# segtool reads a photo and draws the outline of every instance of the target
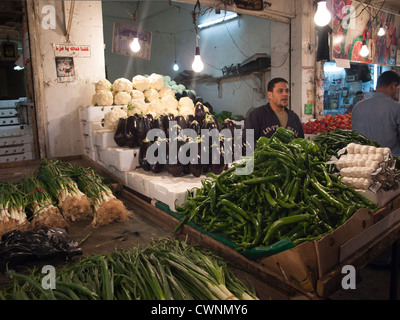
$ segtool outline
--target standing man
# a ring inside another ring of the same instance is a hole
[[[296,138],[304,138],[304,134],[302,124],[297,114],[293,111],[287,108],[289,101],[289,97],[290,95],[288,83],[284,78],[273,78],[268,84],[268,97],[270,101],[268,104],[258,107],[251,112],[245,120],[244,129],[254,129],[254,138],[256,142],[262,135],[270,138],[279,127],[283,127],[293,131]]]
[[[396,101],[398,89],[400,84],[400,75],[393,71],[386,71],[379,76],[377,83],[376,91],[373,96],[357,103],[354,107],[351,118],[352,122],[352,129],[369,138],[378,142],[384,147],[390,148],[392,153],[400,156],[400,103]]]

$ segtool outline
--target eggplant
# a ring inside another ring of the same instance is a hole
[[[163,170],[164,166],[164,164],[158,162],[154,164],[151,164],[150,167],[151,171],[155,173],[159,173]],[[159,145],[164,142],[163,140],[159,139],[153,143]],[[159,156],[159,152],[157,152],[161,149],[157,148],[155,152],[154,156],[158,158]]]
[[[175,95],[176,100],[178,100],[179,101],[182,96],[182,94],[178,92],[176,92]]]
[[[208,108],[210,114],[211,113],[213,112],[213,108],[211,104],[207,102],[206,102],[202,104],[204,105],[204,106]]]
[[[138,140],[138,119],[139,118],[134,115],[127,117],[126,128],[126,145],[130,148],[134,148],[139,147]]]
[[[127,143],[126,126],[127,128],[127,119],[125,118],[120,118],[118,122],[117,128],[114,135],[114,140],[118,146],[123,147],[125,147]]]
[[[197,121],[201,124],[202,124],[206,116],[206,112],[202,103],[201,102],[197,102],[195,106],[194,116]]]
[[[172,114],[168,114],[163,117],[163,124],[164,132],[166,133],[166,137],[169,137],[169,123],[170,121],[174,121],[174,115]]]
[[[187,128],[187,123],[185,117],[181,115],[180,115],[176,117],[175,116],[175,121],[176,121],[178,126],[183,130]]]
[[[186,120],[187,124],[187,128],[189,128],[191,123],[195,120],[194,115],[190,114],[191,115],[187,115]]]
[[[193,120],[189,126],[190,129],[194,130],[197,133],[198,137],[201,133],[201,127],[199,123],[195,120]]]
[[[196,143],[197,145],[198,154],[197,155],[197,164],[195,163],[190,163],[189,166],[190,173],[196,177],[200,177],[202,175],[203,171],[203,167],[201,159],[201,142],[195,141],[189,143]]]
[[[234,135],[235,125],[232,120],[228,119],[226,119],[223,124],[224,128],[225,129],[229,129],[231,133],[231,137],[234,138]]]
[[[148,163],[146,155],[147,151],[147,150],[152,144],[149,140],[145,139],[141,142],[139,152],[139,165],[146,171],[150,171],[151,169],[151,165]]]
[[[163,124],[163,121],[164,115],[159,115],[159,116],[153,119],[152,124],[152,128],[159,129],[163,131],[164,133],[164,137],[167,137]],[[155,141],[159,138],[163,138],[161,137],[155,136],[154,141]]]
[[[154,119],[152,115],[151,114],[147,114],[146,117],[148,119],[149,123],[149,129],[153,129],[153,125]]]
[[[188,90],[187,95],[188,97],[194,101],[196,100],[196,97],[193,92],[189,91]]]
[[[138,123],[137,128],[138,128],[137,133],[137,141],[139,145],[140,145],[143,140],[146,139],[147,134],[148,132],[152,127],[150,120],[147,116],[143,116],[138,119]]]
[[[183,142],[183,141],[177,138],[176,143],[177,141],[177,150],[176,154],[169,154],[168,162],[167,167],[167,171],[175,177],[178,177],[184,174],[184,165],[179,162],[178,154],[179,154],[180,147],[182,146]]]
[[[218,175],[222,173],[226,167],[225,163],[223,162],[225,161],[224,156],[224,147],[223,140],[221,139],[218,146],[216,146],[218,152],[214,155],[212,151],[212,147],[210,147],[210,169],[213,174]]]

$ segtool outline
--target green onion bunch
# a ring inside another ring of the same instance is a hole
[[[11,182],[0,183],[0,235],[8,232],[16,228],[23,229],[29,226],[29,222],[27,220],[27,216],[25,210],[26,202],[23,193],[21,193],[17,185]]]
[[[31,300],[35,299],[48,300],[54,299],[61,300],[238,300],[258,300],[256,294],[245,286],[229,269],[226,263],[212,252],[189,245],[184,241],[169,239],[155,240],[145,247],[136,246],[128,250],[118,250],[108,254],[94,255],[59,269],[56,273],[56,290],[44,290],[41,285],[43,275],[37,270],[30,270],[27,275],[8,271],[9,275],[13,276],[13,280],[9,287],[0,291],[0,300],[19,300],[24,299]]]

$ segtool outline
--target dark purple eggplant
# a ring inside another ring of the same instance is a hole
[[[185,117],[181,115],[180,115],[176,117],[175,118],[175,122],[176,120],[177,124],[182,130],[187,128],[187,123]]]
[[[167,167],[167,171],[175,177],[178,177],[184,174],[184,165],[179,162],[179,156],[178,158],[180,148],[183,144],[182,140],[178,138],[173,142],[178,144],[177,145],[176,154],[169,154],[168,162]],[[169,150],[171,150],[171,140],[169,143]]]
[[[149,118],[147,116],[143,116],[138,119],[138,123],[137,128],[138,128],[137,132],[138,144],[140,145],[143,140],[146,139],[147,134],[148,132],[152,127],[152,125]]]
[[[153,117],[151,114],[147,114],[146,117],[148,119],[149,125],[149,129],[153,129],[154,118]]]
[[[196,102],[194,114],[196,120],[201,124],[202,124],[206,116],[206,112],[202,103],[200,102],[198,102],[197,104]]]
[[[179,102],[179,100],[182,96],[182,94],[177,92],[176,94],[175,92],[175,96],[176,100],[178,100]]]
[[[163,117],[163,124],[164,132],[166,133],[166,137],[169,137],[169,131],[170,121],[174,121],[175,118],[173,114],[168,114]]]
[[[187,128],[189,128],[191,123],[195,120],[194,115],[190,114],[191,115],[187,115],[186,120],[187,124]]]
[[[194,130],[197,134],[198,135],[202,134],[201,133],[201,127],[199,123],[195,120],[193,120],[189,126],[190,129]]]
[[[145,139],[141,142],[139,152],[139,165],[146,171],[150,171],[151,169],[151,165],[148,163],[146,154],[147,152],[147,150],[152,144],[149,140]]]
[[[187,95],[188,97],[194,101],[196,100],[196,97],[193,92],[189,91],[188,90]]]
[[[134,148],[139,147],[138,140],[138,119],[134,114],[133,116],[129,116],[127,119],[126,126],[126,141],[127,139],[126,145],[130,148]]]
[[[210,148],[210,170],[216,175],[217,175],[221,174],[224,170],[226,166],[225,164],[224,153],[224,147],[223,140],[219,140],[219,145],[211,147]],[[214,147],[216,152],[212,152]]]
[[[198,152],[197,155],[197,163],[190,163],[189,166],[190,173],[196,177],[200,177],[202,175],[203,171],[203,167],[201,157],[201,142],[200,140],[198,141],[194,141],[189,143],[196,143]]]
[[[126,126],[127,128],[127,119],[125,118],[120,118],[118,122],[117,128],[114,135],[114,140],[118,146],[123,147],[125,147],[127,143]]]
[[[210,103],[206,102],[204,102],[203,105],[208,108],[209,113],[212,113],[213,112],[213,108]]]
[[[227,118],[224,122],[223,127],[224,125],[224,129],[229,129],[231,133],[231,137],[234,138],[234,135],[235,125],[232,120],[228,119]]]

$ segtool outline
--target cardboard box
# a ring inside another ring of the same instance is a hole
[[[334,267],[340,263],[340,250],[342,245],[354,237],[363,232],[374,224],[373,215],[368,209],[359,209],[354,215],[341,226],[332,232],[317,240],[310,242],[303,243],[295,247],[266,258],[260,259],[259,262],[267,268],[281,275],[286,279],[295,284],[301,289],[311,293],[315,293],[316,289],[317,280]]]

